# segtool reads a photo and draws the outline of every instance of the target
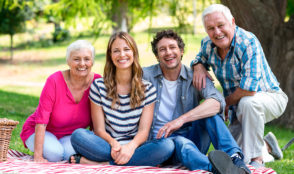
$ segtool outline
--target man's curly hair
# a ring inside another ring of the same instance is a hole
[[[153,54],[154,52],[155,56],[159,56],[158,55],[157,45],[160,40],[164,38],[170,38],[176,40],[179,48],[184,52],[185,43],[184,43],[182,39],[177,33],[172,30],[164,30],[157,32],[151,43]]]

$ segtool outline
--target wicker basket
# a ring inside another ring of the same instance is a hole
[[[16,126],[16,125],[20,122],[11,120],[4,118],[0,118],[0,162],[6,161],[7,159],[7,154],[9,147],[12,131]]]

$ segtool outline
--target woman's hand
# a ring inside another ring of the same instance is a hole
[[[39,155],[35,154],[34,155],[34,162],[43,163],[47,163],[48,161],[48,160]]]
[[[134,153],[136,148],[134,147],[129,143],[128,144],[122,145],[118,155],[114,162],[119,165],[122,165],[128,163],[131,158],[132,157]]]
[[[116,160],[118,156],[121,149],[121,146],[118,141],[114,140],[113,141],[110,145],[111,145],[111,155],[114,160]]]

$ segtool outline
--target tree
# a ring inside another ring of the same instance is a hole
[[[53,3],[50,4],[45,7],[44,13],[49,16],[51,17],[50,21],[57,24],[59,24],[54,26],[57,28],[60,23],[60,22],[64,22],[65,24],[65,28],[69,26],[76,26],[78,20],[76,19],[81,19],[83,18],[88,19],[92,18],[95,20],[88,20],[88,22],[87,26],[89,26],[93,29],[93,33],[99,35],[102,30],[108,29],[108,28],[111,24],[111,23],[106,17],[106,12],[110,10],[109,3],[108,4],[106,0],[53,0]]]
[[[287,11],[287,0],[268,0],[264,1],[250,0],[220,0],[223,4],[229,7],[236,21],[236,24],[255,34],[260,41],[271,68],[280,83],[281,88],[283,89],[288,96],[289,100],[285,113],[278,119],[273,122],[289,128],[294,129],[294,25],[293,0],[288,0],[288,7],[293,9]],[[286,12],[289,14],[289,20],[285,22]]]
[[[0,0],[0,6],[1,4],[0,11],[0,33],[5,34],[9,34],[10,36],[10,60],[14,59],[13,58],[13,38],[14,34],[18,33],[26,31],[25,30],[25,21],[29,19],[31,15],[32,16],[33,16],[31,11],[29,7],[26,2],[20,1],[15,2],[14,0]]]
[[[59,2],[52,4],[47,7],[47,11],[53,11],[52,15],[57,19],[64,21],[67,25],[71,24],[75,25],[77,18],[93,18],[94,19],[91,27],[96,35],[99,35],[101,31],[111,28],[113,29],[113,32],[120,30],[129,32],[138,21],[145,18],[151,14],[154,8],[154,0],[138,0],[134,1],[128,0],[59,0]]]

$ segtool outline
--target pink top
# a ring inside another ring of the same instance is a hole
[[[85,91],[79,103],[76,103],[64,79],[62,72],[59,71],[49,76],[43,89],[40,97],[39,104],[35,112],[30,116],[27,119],[23,126],[20,136],[26,148],[25,142],[35,131],[35,124],[47,124],[46,130],[50,132],[55,135],[58,139],[64,136],[72,134],[73,131],[78,128],[85,128],[89,126],[91,122],[89,96],[90,87]],[[98,74],[95,74],[94,79],[102,77]]]

